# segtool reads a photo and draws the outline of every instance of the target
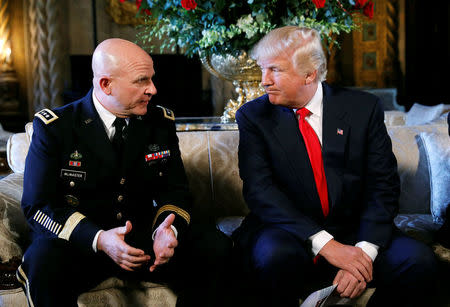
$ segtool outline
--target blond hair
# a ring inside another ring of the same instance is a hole
[[[291,26],[286,26],[272,30],[267,34],[255,45],[251,51],[250,56],[258,62],[263,59],[279,56],[284,53],[286,56],[291,57],[292,62],[297,71],[301,74],[308,74],[317,69],[316,81],[325,81],[327,72],[327,63],[321,42],[320,34],[317,30],[305,27]]]

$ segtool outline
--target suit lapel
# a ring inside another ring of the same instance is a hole
[[[297,119],[294,113],[291,109],[280,107],[274,107],[275,116],[273,118],[273,132],[279,143],[286,153],[286,157],[294,171],[300,189],[304,191],[307,196],[311,201],[312,204],[318,203],[317,209],[321,212],[320,201],[315,183],[314,176],[307,151],[301,134],[298,125]]]
[[[342,193],[342,170],[345,166],[345,151],[346,145],[350,131],[350,127],[345,120],[346,112],[342,109],[342,105],[336,100],[332,94],[332,90],[327,84],[323,83],[323,88],[324,92],[323,99],[323,120],[322,124],[323,128],[322,142],[323,146],[322,150],[323,154],[324,166],[327,182],[329,196],[330,208],[331,208],[338,203]]]
[[[75,132],[83,143],[85,143],[90,150],[102,160],[111,165],[117,164],[117,159],[112,144],[107,135],[103,124],[94,106],[92,99],[92,91],[90,91],[83,101],[81,106],[82,110],[79,123]]]

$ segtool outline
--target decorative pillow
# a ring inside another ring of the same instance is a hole
[[[446,210],[450,203],[450,137],[445,133],[431,133],[423,132],[419,135],[422,140],[426,150],[427,160],[429,165],[431,193],[430,207],[434,222],[439,224],[443,224],[445,219]]]
[[[434,106],[426,106],[416,103],[415,102],[411,109],[407,112],[406,117],[406,125],[408,126],[421,125],[429,123],[437,119],[444,113],[445,109],[445,105],[441,104]]]

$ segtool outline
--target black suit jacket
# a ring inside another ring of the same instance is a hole
[[[92,90],[82,99],[52,111],[47,109],[37,113],[33,123],[34,131],[25,167],[22,207],[31,228],[34,237],[62,238],[72,242],[84,250],[92,252],[92,244],[95,234],[101,229],[105,230],[124,225],[128,219],[132,222],[133,230],[125,239],[131,244],[150,252],[152,248],[151,236],[154,229],[171,213],[176,213],[174,225],[181,235],[190,221],[189,211],[191,205],[187,182],[180,154],[173,115],[169,110],[149,104],[147,115],[131,118],[128,125],[128,136],[123,161],[119,161],[92,100]]]
[[[322,151],[329,196],[330,210],[329,216],[325,219],[323,215],[313,173],[305,145],[298,126],[298,121],[293,111],[288,108],[272,105],[266,95],[247,103],[239,109],[236,115],[240,133],[239,152],[239,168],[244,187],[242,192],[251,212],[235,235],[244,247],[250,243],[253,234],[260,226],[271,224],[286,230],[306,244],[310,236],[324,229],[339,241],[351,244],[361,241],[367,241],[384,248],[389,242],[393,226],[393,220],[398,210],[399,183],[396,160],[393,154],[391,142],[384,124],[384,113],[380,102],[377,97],[364,92],[333,88],[323,82],[323,124]]]

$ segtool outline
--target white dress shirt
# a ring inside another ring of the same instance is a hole
[[[312,98],[305,106],[310,112],[310,115],[304,119],[308,122],[315,132],[318,138],[321,145],[323,144],[322,140],[322,136],[323,106],[323,90],[321,82],[319,82],[316,92]],[[331,234],[324,230],[323,230],[309,237],[312,247],[312,251],[315,257],[320,251],[324,245],[334,238]],[[378,252],[378,246],[372,243],[365,241],[360,241],[354,246],[360,247],[374,262]],[[296,110],[294,108],[294,113]]]

